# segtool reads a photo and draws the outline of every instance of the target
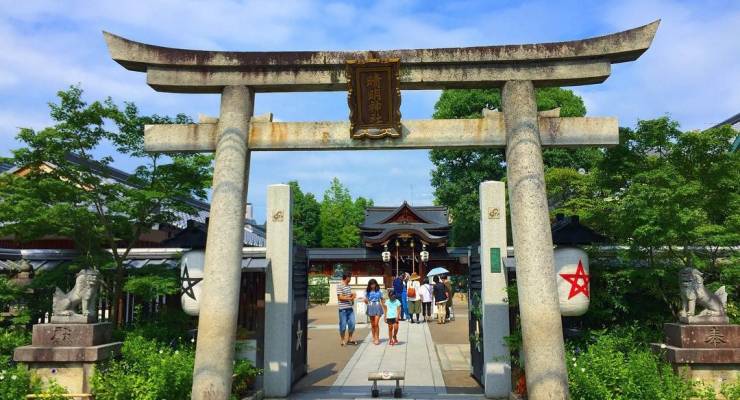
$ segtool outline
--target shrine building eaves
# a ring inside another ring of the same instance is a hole
[[[342,91],[347,89],[345,71],[347,60],[399,59],[401,63],[400,78],[400,89],[434,89],[480,87],[497,87],[510,80],[531,80],[537,86],[566,86],[601,83],[611,74],[611,64],[633,61],[649,48],[661,21],[657,20],[647,25],[608,35],[579,40],[550,43],[450,48],[371,51],[307,51],[261,52],[211,51],[178,49],[140,43],[103,31],[112,58],[127,69],[147,73],[147,83],[157,91],[188,93],[219,93],[225,85],[246,85],[258,92],[324,91]]]

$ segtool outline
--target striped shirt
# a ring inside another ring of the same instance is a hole
[[[337,286],[337,296],[352,296],[352,288],[348,285],[341,284]],[[338,309],[345,309],[352,308],[352,301],[338,299]]]

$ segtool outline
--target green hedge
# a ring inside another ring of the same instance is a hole
[[[308,285],[309,299],[310,303],[317,304],[326,304],[329,300],[330,293],[329,292],[330,287],[329,282],[329,277],[321,275],[314,276],[310,276],[309,279],[309,287]]]

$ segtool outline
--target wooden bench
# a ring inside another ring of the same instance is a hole
[[[403,395],[402,389],[399,382],[405,379],[405,374],[401,371],[380,371],[378,372],[370,372],[368,375],[368,380],[373,382],[371,389],[371,394],[373,398],[379,397],[378,381],[391,381],[395,380],[396,384],[395,388],[393,393],[395,398],[401,398]]]

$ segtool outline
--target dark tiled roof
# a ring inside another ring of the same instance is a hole
[[[563,214],[557,214],[555,222],[551,225],[553,244],[558,245],[581,245],[597,243],[603,243],[607,241],[606,237],[597,233],[591,229],[581,224],[578,216],[565,217]]]
[[[9,163],[0,162],[0,173],[2,173],[6,172],[10,170],[14,167],[14,165]]]
[[[740,122],[740,113],[737,114],[721,122],[716,125],[712,126],[712,128],[716,128],[725,125],[731,125],[731,126],[739,122]]]
[[[447,207],[441,206],[412,206],[405,202],[400,207],[368,207],[365,212],[365,220],[360,228],[366,230],[383,230],[389,225],[382,222],[399,212],[402,208],[406,207],[410,208],[412,212],[425,221],[425,223],[412,223],[427,230],[444,229],[449,228],[448,215]]]

